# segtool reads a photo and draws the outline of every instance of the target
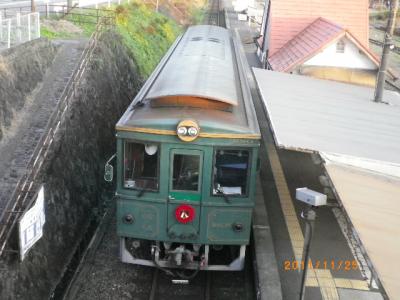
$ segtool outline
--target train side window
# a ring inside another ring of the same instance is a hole
[[[197,191],[199,190],[200,156],[198,155],[174,154],[173,161],[173,179],[172,186],[173,190]]]
[[[247,193],[249,166],[249,158],[250,156],[249,151],[245,150],[217,149],[215,153],[213,173],[213,195],[218,195],[222,194],[229,195],[245,196]]]
[[[125,142],[124,169],[124,187],[132,189],[157,191],[159,179],[158,171],[159,159],[159,144],[148,144],[136,142]]]

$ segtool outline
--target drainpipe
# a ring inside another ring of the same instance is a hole
[[[391,48],[393,45],[392,37],[394,32],[397,12],[398,8],[398,0],[391,0],[390,13],[385,35],[385,39],[383,48],[381,61],[377,78],[375,93],[374,102],[382,102],[382,98],[385,81],[388,60]]]

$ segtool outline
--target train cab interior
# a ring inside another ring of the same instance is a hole
[[[123,186],[126,188],[154,191],[158,191],[159,179],[158,181],[159,173],[159,144],[147,144],[135,141],[126,141],[124,145],[124,182]]]

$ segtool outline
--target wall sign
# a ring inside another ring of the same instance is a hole
[[[45,221],[44,195],[44,187],[42,186],[39,191],[34,206],[26,212],[24,214],[19,221],[19,237],[20,255],[20,259],[22,262],[27,253],[36,242],[42,237],[43,233],[43,228]]]

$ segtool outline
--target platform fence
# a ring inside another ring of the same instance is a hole
[[[40,16],[38,12],[33,13],[28,13],[24,14],[18,13],[13,17],[9,18],[5,18],[2,16],[0,16],[0,49],[4,49],[39,38],[40,38]]]

